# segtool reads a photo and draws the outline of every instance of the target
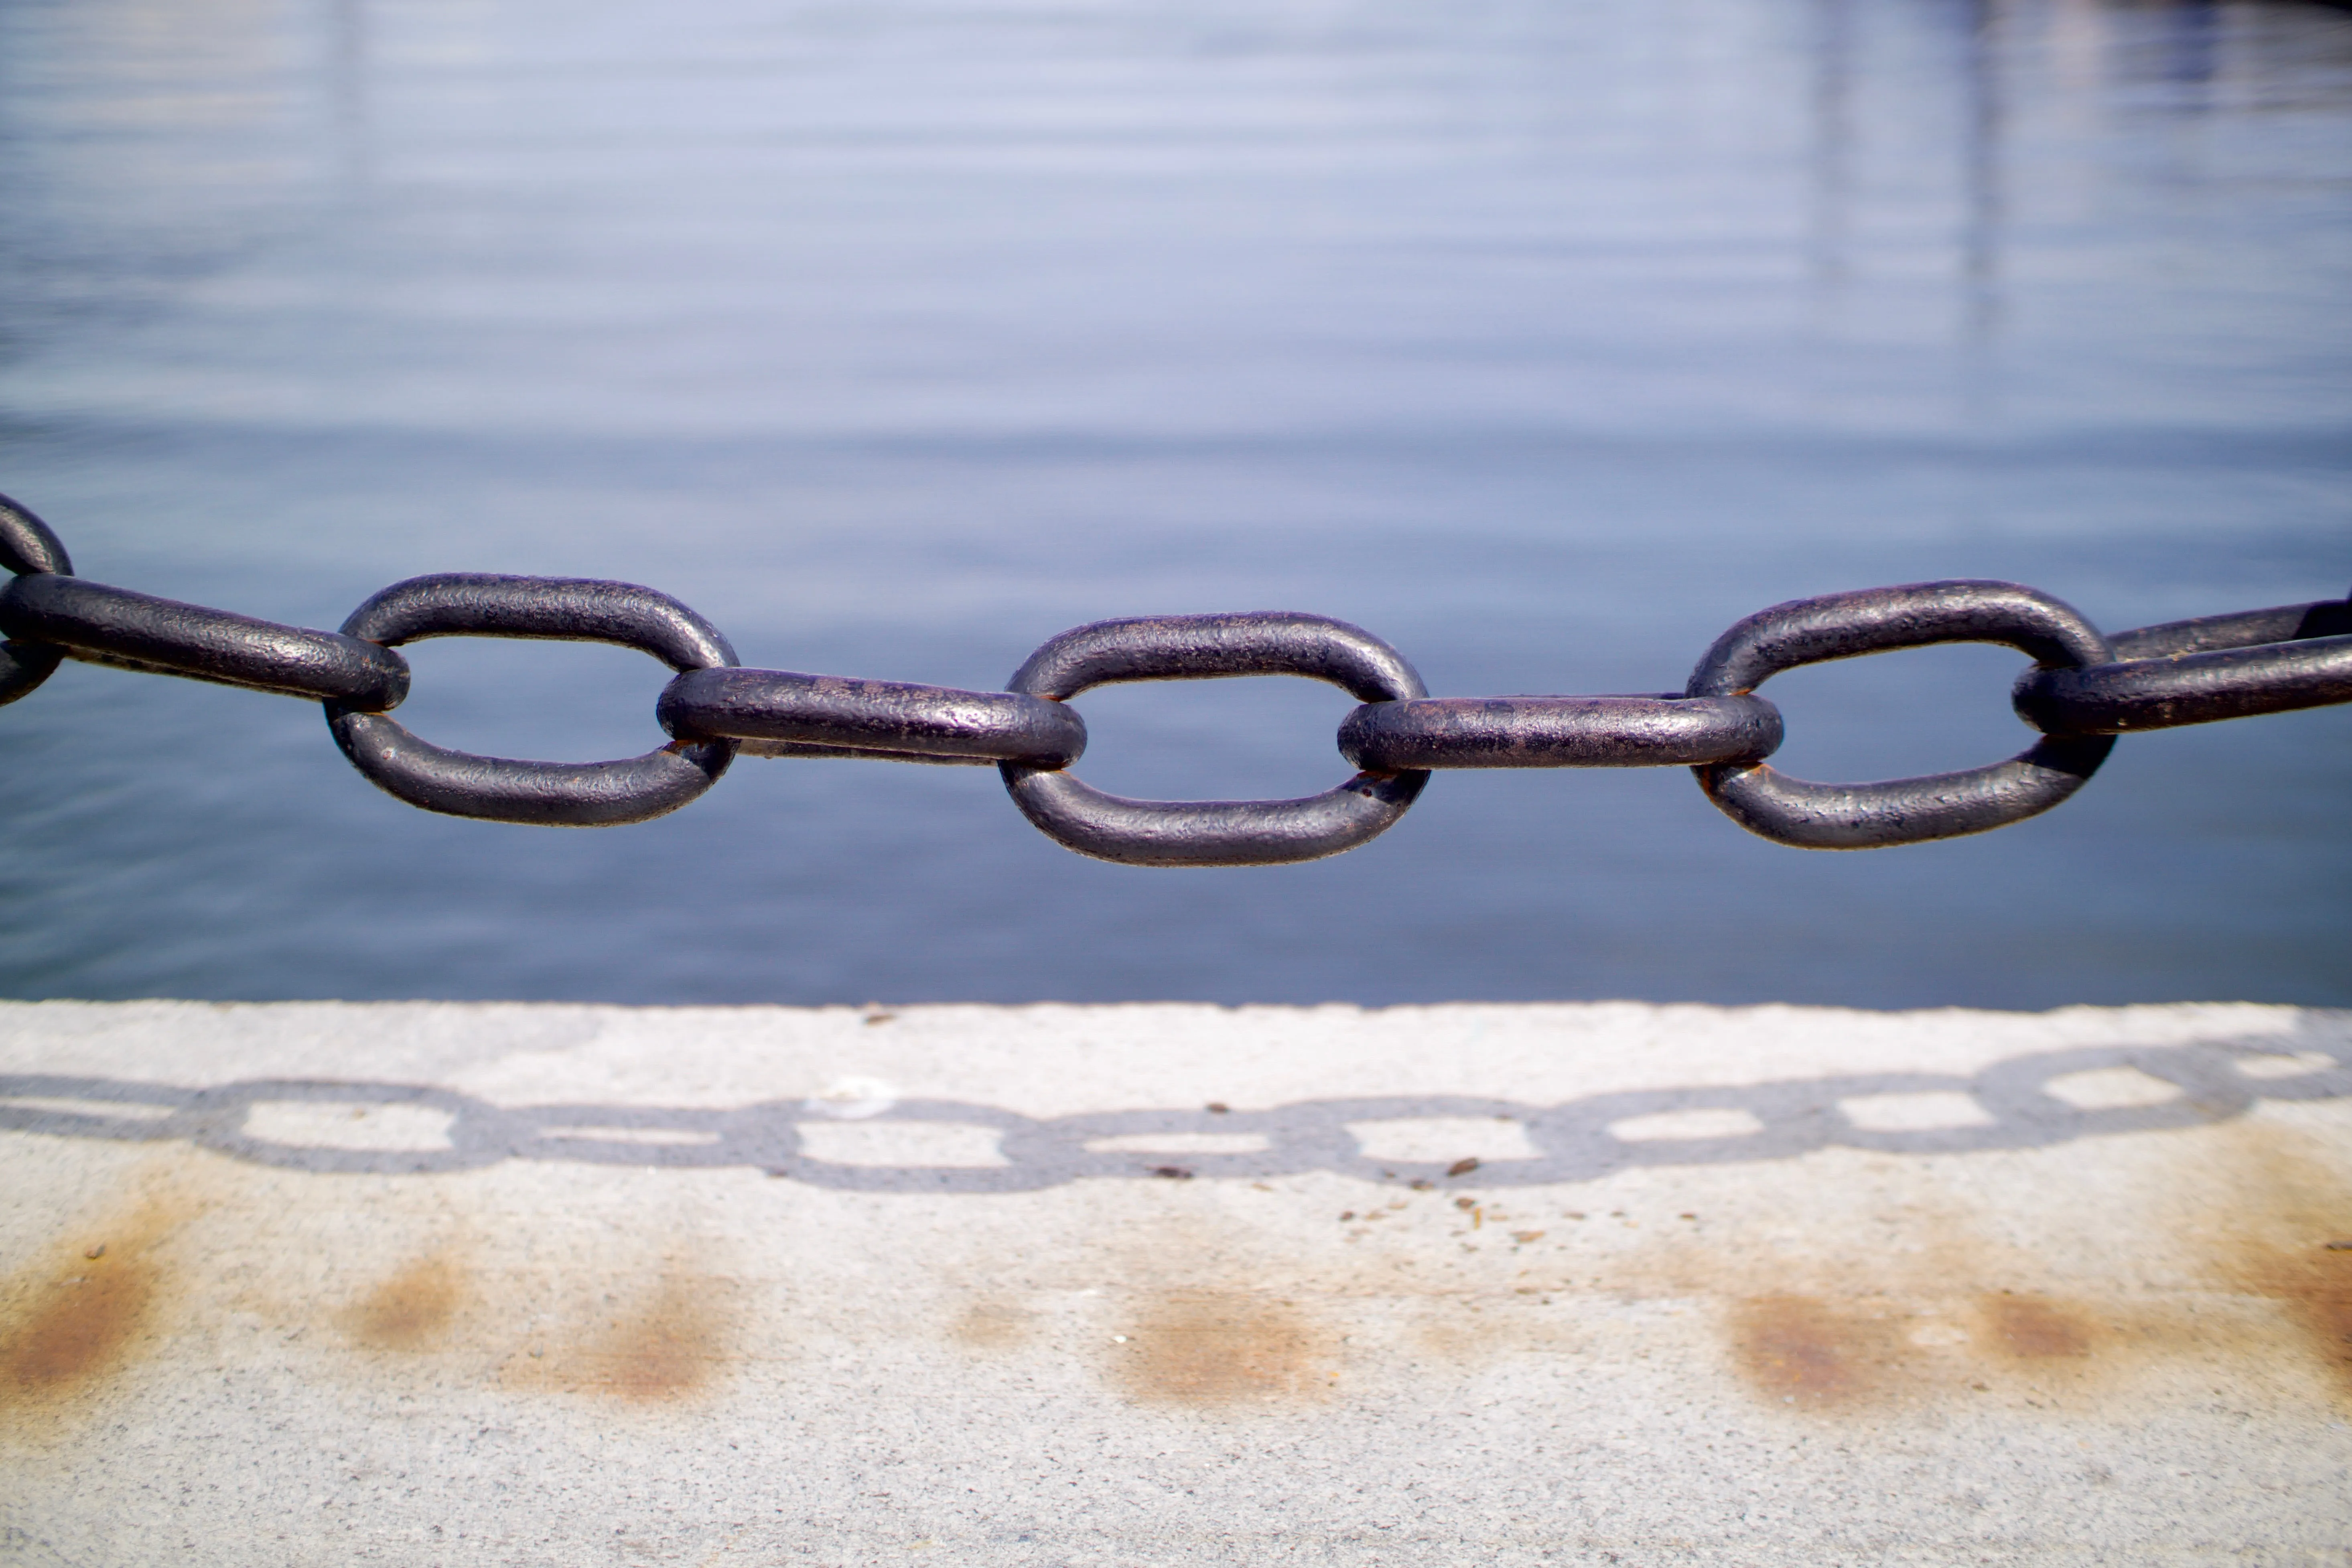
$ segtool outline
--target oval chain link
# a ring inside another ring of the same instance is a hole
[[[1691,698],[1744,695],[1776,673],[1814,663],[1947,642],[1992,642],[2017,647],[2048,668],[2107,663],[2107,641],[2071,606],[2032,589],[2000,582],[1947,581],[1862,591],[1785,603],[1748,616],[1725,633],[1703,658],[1685,689]],[[1777,842],[1811,849],[1850,849],[1919,842],[1986,831],[2049,810],[2085,783],[2113,747],[2112,737],[2047,738],[2008,762],[1959,772],[1852,785],[1818,784],[1784,775],[1759,760],[1712,763],[1694,770],[1711,800],[1743,826]]]
[[[1060,771],[1010,761],[1000,765],[1008,793],[1032,825],[1065,847],[1091,857],[1127,864],[1173,867],[1283,864],[1329,857],[1365,843],[1399,821],[1427,783],[1426,771],[1361,772],[1333,789],[1302,799],[1193,802],[1139,801],[1104,793]],[[1422,679],[1397,650],[1353,625],[1326,617],[1285,612],[1104,620],[1065,632],[1036,649],[1008,683],[1017,692],[1062,702],[1095,686],[1119,682],[1286,675],[1326,680],[1366,701],[1385,702],[1423,697]]]
[[[73,570],[66,550],[54,532],[37,515],[5,496],[0,496],[0,565],[15,579],[50,574],[71,576]],[[67,650],[53,644],[21,640],[0,627],[0,706],[16,700],[39,687],[58,668]]]
[[[330,701],[325,710],[335,741],[356,768],[385,792],[423,809],[467,817],[548,826],[598,826],[640,822],[675,810],[700,795],[724,773],[735,752],[732,741],[677,742],[635,758],[596,763],[558,763],[484,756],[433,746],[384,715]],[[737,663],[732,647],[714,626],[677,601],[647,587],[592,580],[452,574],[410,579],[373,595],[345,621],[344,635],[390,646],[436,637],[468,636],[601,642],[637,648],[682,671]]]

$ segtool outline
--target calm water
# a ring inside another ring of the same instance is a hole
[[[1439,692],[1665,689],[1737,616],[1792,595],[1946,575],[2028,580],[2111,627],[2343,593],[2352,570],[2352,14],[2315,5],[2018,0],[0,0],[0,486],[51,520],[89,577],[321,626],[391,580],[440,569],[615,576],[661,586],[717,620],[751,664],[990,688],[1064,626],[1110,615],[1281,606],[1340,615],[1398,643]],[[281,700],[73,666],[0,717],[0,993],[21,995],[569,997],[625,1000],[1670,998],[2002,1005],[2224,997],[2352,1004],[2352,710],[2135,738],[2060,812],[1992,837],[1865,855],[1805,855],[1744,836],[1678,772],[1441,775],[1402,826],[1355,855],[1303,868],[1171,873],[1082,861],[1034,833],[986,771],[745,760],[700,804],[650,826],[542,831],[426,816],[372,790],[340,760],[315,710]],[[1088,780],[1136,795],[1294,795],[1338,782],[1336,690],[1251,680],[1090,693]],[[2002,649],[1915,652],[1780,679],[1792,773],[1863,778],[1970,764],[2020,749]],[[520,756],[625,756],[655,743],[653,661],[600,647],[439,641],[416,649],[411,726],[439,742]]]

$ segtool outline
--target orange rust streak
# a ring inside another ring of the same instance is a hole
[[[1845,1322],[1819,1300],[1795,1296],[1769,1296],[1741,1303],[1735,1326],[1735,1352],[1741,1372],[1765,1393],[1810,1405],[1839,1403],[1854,1396],[1862,1382]]]
[[[520,1386],[554,1387],[566,1392],[604,1394],[635,1405],[655,1405],[684,1398],[709,1385],[727,1352],[727,1321],[716,1298],[724,1282],[692,1273],[666,1274],[642,1304],[605,1321],[582,1341],[548,1345],[543,1352],[509,1362],[508,1375]]]
[[[1982,1304],[1993,1349],[2021,1360],[2083,1357],[2089,1353],[2094,1331],[2087,1323],[2052,1302],[2041,1299],[2003,1294],[1986,1298]]]
[[[462,1270],[446,1252],[413,1261],[378,1286],[347,1315],[352,1339],[366,1348],[404,1352],[423,1350],[443,1338],[463,1298],[466,1287]]]
[[[2282,1303],[2318,1360],[2328,1368],[2341,1394],[2352,1397],[2352,1252],[2331,1251],[2322,1243],[2303,1248],[2247,1247],[2241,1266],[2252,1285],[2262,1294]]]
[[[982,1300],[971,1306],[956,1319],[949,1332],[958,1342],[973,1351],[1000,1351],[1018,1345],[1029,1335],[1029,1315],[1009,1303]]]
[[[2352,1181],[2347,1180],[2339,1152],[2287,1130],[2235,1125],[2227,1130],[2238,1151],[2239,1179],[2208,1222],[2217,1272],[2241,1289],[2280,1304],[2339,1401],[2352,1402],[2352,1253],[2328,1247],[2352,1228]]]
[[[88,1262],[84,1273],[54,1279],[34,1293],[22,1314],[14,1314],[0,1351],[0,1404],[28,1403],[62,1393],[115,1369],[124,1360],[132,1337],[146,1321],[160,1281],[160,1270],[148,1260],[109,1258]]]
[[[1129,1331],[1126,1344],[1113,1346],[1112,1370],[1130,1397],[1139,1403],[1215,1407],[1274,1399],[1315,1400],[1325,1393],[1324,1369],[1329,1354],[1328,1338],[1292,1304],[1244,1293],[1213,1291],[1169,1294],[1142,1312]]]
[[[167,1278],[156,1249],[197,1210],[189,1204],[142,1198],[123,1212],[60,1240],[45,1260],[27,1267],[0,1286],[0,1411],[45,1405],[79,1394],[120,1371],[152,1318]]]
[[[603,1384],[620,1398],[636,1403],[658,1402],[687,1393],[706,1381],[716,1349],[714,1328],[698,1295],[667,1279],[661,1292],[644,1313],[617,1326],[605,1352],[609,1369]]]

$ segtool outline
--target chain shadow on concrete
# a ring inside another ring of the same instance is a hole
[[[751,1167],[811,1185],[847,1191],[993,1194],[1040,1190],[1083,1179],[1265,1178],[1321,1171],[1386,1182],[1512,1186],[1579,1182],[1626,1168],[1779,1161],[1832,1146],[1917,1155],[2043,1147],[2093,1137],[2201,1126],[2241,1116],[2257,1102],[2352,1098],[2352,1038],[2309,1027],[2299,1035],[2178,1045],[2095,1047],[2020,1055],[1970,1075],[1888,1072],[1593,1094],[1550,1106],[1465,1095],[1329,1098],[1265,1108],[1141,1109],[1035,1119],[1001,1107],[941,1100],[901,1100],[845,1116],[815,1101],[771,1101],[721,1110],[586,1104],[502,1106],[446,1089],[389,1082],[258,1079],[194,1089],[91,1076],[0,1073],[0,1131],[124,1142],[183,1141],[247,1163],[323,1173],[437,1173],[529,1159],[666,1168]]]

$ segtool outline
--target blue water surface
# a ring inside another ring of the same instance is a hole
[[[750,665],[990,688],[1061,628],[1105,616],[1274,607],[1336,614],[1397,643],[1440,694],[1669,689],[1735,618],[1794,595],[1954,575],[2032,582],[2111,627],[2344,594],[2352,568],[2352,13],[2315,5],[1962,0],[0,0],[0,488],[45,515],[93,579],[320,626],[394,579],[451,569],[621,577],[672,592],[725,627]],[[1675,999],[2019,1006],[2201,997],[2352,1005],[2352,709],[2133,737],[2064,808],[1990,837],[1868,854],[1803,854],[1742,834],[1678,770],[1443,774],[1394,832],[1336,861],[1251,870],[1138,870],[1079,859],[1029,829],[988,770],[746,759],[702,802],[651,826],[556,832],[433,817],[376,793],[339,758],[314,708],[259,695],[72,665],[0,718],[0,993],[20,996],[552,997],[630,1001]],[[1089,692],[1089,782],[1151,797],[1301,795],[1339,782],[1336,689],[1254,679]],[[1975,764],[2021,750],[2008,650],[1959,647],[1782,676],[1789,772],[1860,779]],[[405,722],[442,744],[579,760],[647,750],[661,667],[610,647],[445,640],[419,646]]]

